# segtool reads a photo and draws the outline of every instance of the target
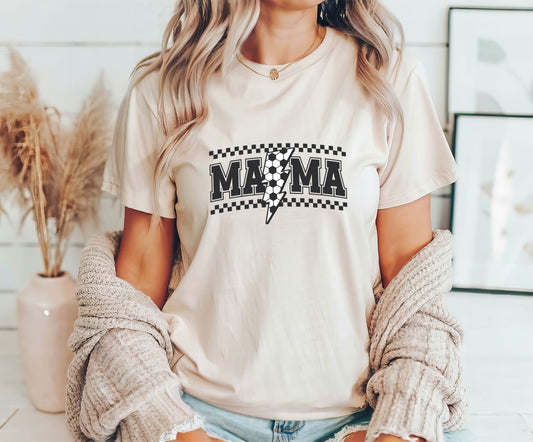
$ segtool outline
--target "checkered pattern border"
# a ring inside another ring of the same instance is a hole
[[[341,211],[349,205],[346,201],[331,200],[320,198],[315,198],[293,197],[285,199],[280,203],[279,207],[287,206],[290,207],[308,207],[330,209],[337,209]],[[242,199],[238,201],[233,201],[216,204],[214,206],[209,213],[212,215],[225,212],[238,211],[242,209],[246,209],[262,207],[266,207],[268,204],[261,199]]]
[[[305,207],[337,209],[343,211],[348,205],[347,201],[332,200],[320,198],[313,199],[315,198],[292,197],[283,200],[280,206],[297,207]]]
[[[343,147],[320,144],[296,143],[270,143],[268,144],[255,144],[230,147],[209,151],[209,155],[214,159],[233,157],[246,154],[263,154],[286,147],[285,148],[295,149],[295,151],[302,152],[332,155],[346,157],[346,152],[341,148]]]
[[[245,200],[235,201],[226,202],[214,205],[213,210],[212,208],[210,212],[212,216],[216,213],[222,213],[225,211],[230,212],[234,210],[248,209],[253,208],[263,207],[264,202],[260,199],[252,200],[254,199],[249,199]]]

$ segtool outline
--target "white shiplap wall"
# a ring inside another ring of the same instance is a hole
[[[138,60],[159,48],[162,32],[173,6],[174,0],[49,0],[0,1],[0,72],[8,68],[7,45],[11,44],[18,49],[28,62],[37,80],[43,102],[56,106],[64,115],[66,123],[73,117],[101,71],[115,103],[115,113],[126,88],[129,74]],[[408,47],[421,59],[425,66],[433,98],[441,120],[445,123],[445,93],[447,34],[447,10],[450,5],[463,6],[476,6],[533,7],[533,0],[467,0],[460,2],[448,0],[384,0],[385,4],[396,14],[404,25]],[[10,218],[0,217],[0,328],[16,328],[16,292],[29,282],[32,274],[42,269],[35,233],[31,219],[18,231],[19,212],[7,203]],[[105,195],[102,199],[101,223],[97,230],[109,230],[121,227],[122,211],[118,204]],[[450,207],[449,189],[443,189],[432,198],[434,227],[447,227]],[[73,236],[64,267],[76,276],[79,256],[84,240],[92,232],[77,232]]]
[[[0,71],[6,71],[9,66],[7,45],[11,44],[19,51],[28,63],[36,79],[43,102],[57,107],[62,112],[66,125],[73,118],[101,72],[112,97],[115,115],[128,83],[128,77],[136,63],[143,57],[159,49],[162,33],[173,6],[173,0],[34,0],[18,0],[14,1],[0,1]],[[32,219],[28,219],[19,233],[20,212],[8,202],[9,219],[4,216],[0,217],[0,328],[16,328],[16,292],[27,284],[34,273],[43,270]],[[101,204],[101,225],[84,233],[76,231],[72,238],[64,267],[76,277],[80,253],[86,238],[95,230],[109,230],[120,228],[122,224],[122,209],[109,196],[103,196]]]

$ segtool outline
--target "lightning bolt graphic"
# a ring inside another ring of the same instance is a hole
[[[268,224],[276,212],[286,193],[283,190],[290,173],[287,169],[290,159],[294,152],[295,148],[280,148],[275,150],[271,151],[266,154],[263,172],[263,180],[262,182],[265,186],[265,191],[263,195],[263,199],[267,204],[266,224]]]

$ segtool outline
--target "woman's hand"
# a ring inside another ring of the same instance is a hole
[[[406,440],[393,435],[381,434],[376,440],[376,442],[405,442]],[[419,442],[426,442],[425,438],[420,438],[412,434],[408,436],[412,438],[417,438],[416,441]]]
[[[366,435],[366,430],[355,432],[344,439],[344,442],[364,442]],[[376,440],[375,442],[405,442],[405,439],[400,438],[396,436],[384,434],[381,434]],[[426,442],[425,438],[418,438],[416,442]],[[410,437],[417,437],[411,434]]]
[[[366,435],[366,430],[362,430],[364,431],[359,431],[349,434],[346,438],[345,437],[343,442],[364,442]]]
[[[209,437],[204,430],[200,428],[196,430],[184,433],[179,433],[176,438],[173,442],[220,442],[221,439]]]

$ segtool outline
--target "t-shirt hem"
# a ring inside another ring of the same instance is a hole
[[[104,180],[102,183],[101,189],[111,194],[120,199],[121,203],[126,207],[146,213],[150,214],[154,214],[156,212],[154,207],[148,203],[139,202],[137,197],[136,201],[129,197],[123,192],[118,184],[112,181]],[[170,212],[171,211],[166,212],[163,208],[159,214],[162,217],[171,219],[175,219],[176,215],[174,211]]]
[[[109,181],[104,180],[101,186],[101,190],[102,190],[109,193],[114,196],[119,197],[121,192],[119,187],[116,183]]]
[[[385,200],[380,200],[378,204],[378,210],[381,209],[391,208],[412,202],[422,197],[427,194],[431,193],[440,188],[446,186],[455,182],[457,178],[455,172],[440,179],[433,180],[427,183],[402,194]]]

